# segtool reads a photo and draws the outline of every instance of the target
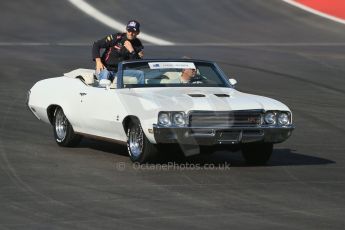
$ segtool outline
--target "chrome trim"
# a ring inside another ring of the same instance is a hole
[[[87,138],[103,141],[110,142],[121,145],[126,145],[127,143],[128,142],[124,141],[108,138],[100,136],[89,134],[81,132],[75,131],[75,134],[77,134]]]
[[[214,65],[216,69],[225,83],[228,87],[232,88],[236,88],[234,86],[230,84],[228,76],[224,73],[224,72],[219,66],[217,63],[213,62]]]
[[[226,127],[164,127],[154,124],[153,126],[154,136],[157,143],[168,143],[191,144],[206,145],[229,144],[236,144],[252,142],[262,142],[279,143],[284,141],[289,138],[292,132],[295,127],[293,125],[283,126],[274,126],[262,125],[255,127],[248,126]]]

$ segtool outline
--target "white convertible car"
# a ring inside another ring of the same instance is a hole
[[[265,164],[270,158],[273,148],[273,144],[285,141],[291,135],[293,128],[291,110],[282,103],[270,98],[248,94],[237,91],[234,87],[236,80],[228,78],[215,62],[187,59],[165,60],[167,59],[152,60],[147,59],[119,63],[117,77],[108,85],[100,85],[94,74],[94,70],[88,69],[78,69],[65,74],[60,77],[46,79],[38,82],[28,91],[27,105],[37,118],[52,125],[56,142],[61,146],[76,146],[83,136],[101,138],[127,144],[129,155],[132,161],[142,163],[151,160],[158,154],[165,154],[166,146],[179,145],[186,156],[200,153],[203,148],[210,150],[220,146],[230,150],[240,150],[248,164]],[[181,72],[190,69],[195,73],[189,82],[181,81]]]

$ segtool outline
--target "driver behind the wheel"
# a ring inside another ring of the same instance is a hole
[[[182,69],[182,71],[181,75],[179,79],[180,83],[192,83],[192,79],[196,74],[196,69],[188,68],[184,69]]]

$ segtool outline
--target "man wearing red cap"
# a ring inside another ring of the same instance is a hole
[[[96,72],[99,73],[99,80],[101,81],[105,79],[113,80],[117,71],[117,67],[119,62],[126,60],[140,59],[144,57],[143,50],[143,46],[141,42],[137,37],[140,32],[140,23],[135,20],[130,20],[127,24],[125,33],[117,33],[109,35],[102,39],[94,42],[92,50],[92,55],[93,59],[96,63]],[[138,76],[138,81],[143,84],[143,76]],[[101,49],[106,49],[101,56]],[[139,73],[134,73],[137,75]]]

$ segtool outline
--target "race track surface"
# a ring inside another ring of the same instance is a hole
[[[345,197],[345,119],[345,34],[344,25],[310,14],[278,0],[221,0],[215,1],[205,0],[147,1],[105,0],[89,2],[106,14],[124,23],[133,17],[139,20],[145,33],[176,43],[176,46],[157,46],[145,42],[145,57],[179,57],[186,56],[217,61],[228,75],[237,79],[240,91],[272,97],[286,103],[293,112],[296,129],[289,140],[275,146],[273,156],[266,167],[247,167],[239,152],[218,152],[210,156],[200,156],[186,159],[187,163],[214,164],[218,166],[231,165],[225,169],[137,169],[130,161],[123,146],[105,142],[86,139],[77,148],[61,148],[55,144],[51,127],[37,120],[25,106],[26,92],[40,79],[58,76],[75,68],[94,68],[91,58],[91,43],[113,31],[81,12],[67,1],[6,0],[0,3],[0,67],[0,229],[212,229],[344,229]],[[176,165],[183,165],[178,158]]]

